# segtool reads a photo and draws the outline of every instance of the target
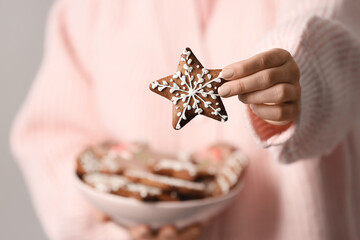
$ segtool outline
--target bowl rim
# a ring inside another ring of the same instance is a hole
[[[88,193],[92,195],[96,195],[106,200],[114,203],[123,204],[128,204],[138,206],[144,206],[160,208],[174,208],[172,209],[180,208],[195,207],[200,206],[211,205],[217,203],[236,197],[240,193],[244,186],[243,179],[244,178],[240,178],[239,181],[234,188],[229,191],[228,193],[218,196],[192,200],[182,201],[165,201],[151,202],[147,202],[132,198],[125,197],[109,193],[99,191],[93,188],[82,181],[79,176],[75,173],[73,175],[77,188]]]

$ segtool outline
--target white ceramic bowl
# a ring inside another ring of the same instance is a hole
[[[194,223],[202,223],[225,210],[228,205],[234,200],[241,190],[243,186],[243,182],[239,182],[235,188],[225,195],[217,197],[205,198],[205,199],[174,202],[143,202],[132,198],[128,198],[115,195],[98,191],[84,183],[79,177],[75,175],[75,180],[78,188],[82,193],[95,207],[109,216],[112,220],[121,225],[129,227],[141,224],[148,224],[151,228],[156,229],[166,224],[173,224],[179,228],[187,226]]]

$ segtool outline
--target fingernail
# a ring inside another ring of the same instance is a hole
[[[220,74],[220,78],[226,79],[231,78],[234,74],[234,70],[230,68],[224,68]]]
[[[254,109],[254,105],[252,104],[249,105],[250,109],[254,110],[252,109]]]
[[[218,90],[218,92],[221,97],[225,97],[229,95],[231,91],[231,88],[229,86],[225,85],[221,86]]]

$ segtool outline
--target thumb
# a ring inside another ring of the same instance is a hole
[[[179,236],[179,239],[182,240],[194,240],[198,239],[202,232],[202,226],[199,224],[195,224],[190,226],[182,230]]]
[[[178,231],[175,226],[171,225],[164,225],[159,231],[157,237],[158,240],[176,240],[178,235]]]
[[[143,225],[138,225],[129,229],[129,233],[132,238],[132,239],[137,240],[152,240],[153,238],[153,236],[152,231],[148,225],[142,224]]]

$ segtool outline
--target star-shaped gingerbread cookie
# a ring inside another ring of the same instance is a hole
[[[178,65],[177,70],[174,74],[155,81],[150,84],[150,90],[170,100],[173,104],[173,115],[172,122],[174,129],[179,130],[197,115],[204,115],[219,121],[225,122],[228,118],[226,111],[219,95],[218,94],[218,89],[225,81],[219,77],[221,70],[219,69],[210,70],[203,67],[190,48],[186,48],[182,53],[180,61]]]

